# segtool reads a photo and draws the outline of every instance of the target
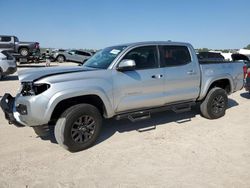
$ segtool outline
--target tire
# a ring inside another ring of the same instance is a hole
[[[65,57],[62,55],[58,55],[56,59],[59,63],[63,63],[65,61]]]
[[[225,90],[221,88],[215,87],[210,90],[207,95],[203,102],[201,103],[200,107],[201,113],[205,118],[210,119],[217,119],[224,116],[227,108],[228,103],[228,99],[227,94]]]
[[[102,124],[102,117],[100,113],[97,108],[89,104],[79,104],[71,107],[66,110],[61,116],[58,120],[55,126],[55,130],[54,132],[56,140],[60,146],[72,152],[80,151],[88,148],[93,145],[99,136]]]
[[[3,73],[1,67],[0,69],[0,80],[4,79],[3,78]]]
[[[19,50],[19,54],[23,57],[27,57],[29,54],[29,50],[26,48],[20,48]]]
[[[34,126],[36,127],[32,127],[34,131],[37,136],[42,137],[49,136],[50,132],[49,126]]]

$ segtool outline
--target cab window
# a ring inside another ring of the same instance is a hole
[[[77,56],[78,55],[87,56],[91,56],[89,53],[81,51],[76,51]]]
[[[157,68],[158,66],[157,55],[157,51],[156,46],[146,46],[144,47],[140,47],[133,49],[124,56],[123,59],[127,59],[134,60],[136,64],[136,68],[137,70],[144,69],[148,69]]]
[[[161,64],[163,67],[172,66],[177,66],[184,65],[190,62],[191,62],[191,58],[190,53],[187,47],[185,46],[172,46],[165,45],[167,46],[159,46],[160,53],[161,57]]]
[[[11,41],[11,37],[7,37],[4,36],[0,37],[0,41],[3,42],[10,42]]]

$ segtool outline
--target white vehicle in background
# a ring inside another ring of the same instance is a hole
[[[17,69],[16,61],[14,57],[11,55],[10,54],[8,51],[4,50],[0,50],[0,81],[3,77],[4,76],[9,75],[15,73]]]
[[[211,52],[218,53],[224,57],[224,60],[228,61],[232,61],[232,57],[231,57],[233,53],[229,52],[225,52],[219,51],[215,50],[217,51],[210,50],[209,52]]]
[[[250,50],[246,49],[241,49],[237,52],[240,54],[242,54],[246,56],[250,59]]]
[[[70,61],[79,63],[83,63],[82,64],[92,56],[93,54],[90,52],[85,51],[81,50],[72,50],[68,51],[57,51],[57,52],[53,54],[53,59],[61,63],[66,61]]]

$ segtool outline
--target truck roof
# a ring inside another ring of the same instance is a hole
[[[14,35],[0,35],[0,37],[17,37]]]
[[[148,45],[171,45],[169,44],[174,45],[182,45],[187,46],[191,45],[189,43],[179,42],[174,42],[169,40],[167,41],[150,41],[140,42],[126,43],[121,45],[132,47],[133,46]]]

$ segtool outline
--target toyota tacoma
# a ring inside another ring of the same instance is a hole
[[[169,42],[143,42],[112,46],[99,51],[82,66],[51,68],[41,68],[19,71],[19,78],[21,85],[17,95],[13,97],[9,94],[5,94],[1,100],[1,107],[9,123],[18,126],[32,126],[36,132],[43,131],[45,124],[55,126],[54,130],[55,138],[60,145],[72,152],[83,150],[93,145],[100,134],[103,118],[114,118],[118,120],[126,117],[133,122],[149,118],[151,113],[166,110],[172,110],[177,113],[191,110],[191,105],[199,104],[202,116],[209,119],[216,119],[225,115],[228,103],[228,95],[243,88],[243,62],[221,62],[203,61],[199,62],[194,49],[189,43]]]

